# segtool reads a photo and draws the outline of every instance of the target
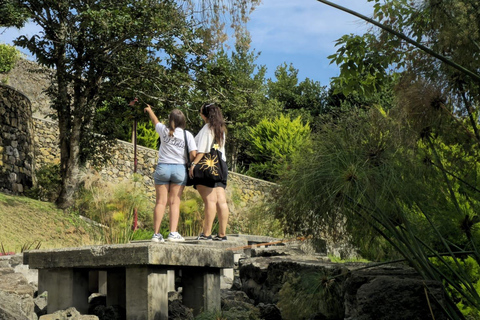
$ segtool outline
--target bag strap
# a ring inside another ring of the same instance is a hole
[[[188,146],[188,142],[186,136],[186,131],[188,131],[184,129],[184,136],[185,148],[185,152],[187,164],[189,167],[190,163],[189,150]]]

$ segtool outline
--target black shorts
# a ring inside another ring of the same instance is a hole
[[[205,186],[211,188],[221,187],[225,189],[227,185],[227,180],[224,180],[220,182],[214,182],[208,179],[203,179],[195,178],[194,181],[194,187],[196,190],[196,186],[199,185]],[[227,171],[227,175],[226,179],[228,179],[228,173]]]
[[[221,187],[225,189],[227,185],[227,181],[215,182],[210,181],[212,180],[203,180],[195,179],[194,186],[195,190],[196,188],[196,186],[199,185],[205,186],[211,188]]]

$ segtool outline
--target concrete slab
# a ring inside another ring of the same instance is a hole
[[[112,245],[102,245],[73,248],[67,248],[47,250],[33,250],[24,253],[24,264],[28,264],[30,268],[36,269],[65,268],[80,268],[84,267],[90,269],[123,266],[155,265],[174,266],[184,267],[187,266],[193,266],[219,268],[230,268],[234,266],[233,252],[229,250],[225,250],[226,246],[220,241],[215,245],[205,244],[197,245],[173,243],[156,243],[148,242],[146,243],[136,243]]]

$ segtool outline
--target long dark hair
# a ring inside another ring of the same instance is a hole
[[[178,109],[173,109],[170,113],[168,118],[168,122],[169,136],[172,137],[175,129],[180,128],[185,129],[185,128],[186,121],[183,112]]]
[[[218,144],[222,146],[224,143],[224,134],[226,131],[226,127],[224,119],[220,108],[217,104],[213,103],[206,103],[201,107],[200,112],[207,118],[209,127],[213,130],[215,139]]]

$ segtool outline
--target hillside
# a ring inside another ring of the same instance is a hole
[[[19,253],[22,247],[28,247],[32,249],[40,242],[40,249],[78,246],[87,245],[98,243],[99,235],[93,228],[79,217],[62,211],[57,209],[54,204],[31,199],[26,197],[6,195],[0,192],[0,253],[3,250]]]

